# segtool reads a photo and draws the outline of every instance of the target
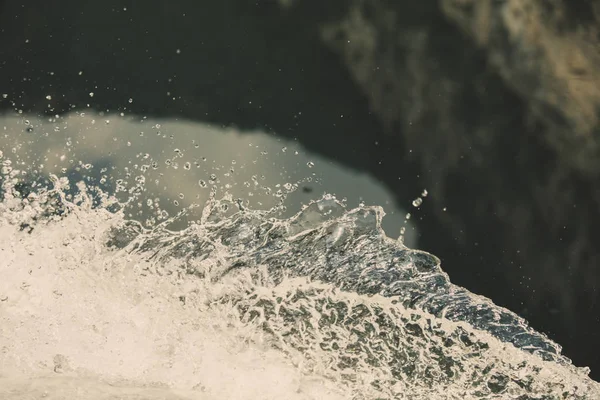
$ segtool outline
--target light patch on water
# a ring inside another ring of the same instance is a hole
[[[389,237],[398,238],[402,229],[404,242],[408,247],[417,248],[418,233],[413,223],[405,219],[406,211],[396,205],[392,194],[381,184],[366,174],[351,171],[303,148],[296,142],[258,131],[241,133],[234,129],[217,127],[196,122],[122,116],[118,114],[100,114],[91,111],[75,112],[54,118],[44,118],[19,114],[0,117],[0,148],[13,158],[18,167],[46,174],[78,174],[93,177],[94,181],[104,183],[110,179],[118,183],[118,187],[131,187],[138,183],[144,186],[144,203],[140,203],[129,217],[144,220],[152,217],[156,207],[171,216],[194,202],[203,204],[213,193],[220,197],[229,192],[234,198],[243,198],[252,209],[270,209],[285,199],[285,209],[281,215],[290,216],[304,204],[321,197],[325,192],[346,200],[349,207],[361,204],[382,206],[386,214],[382,225]]]

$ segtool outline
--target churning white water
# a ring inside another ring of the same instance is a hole
[[[255,157],[241,150],[224,161],[215,154],[200,155],[202,144],[189,129],[186,146],[155,146],[149,135],[175,141],[155,123],[132,134],[132,128],[101,135],[95,126],[115,126],[111,118],[74,116],[46,121],[12,117],[5,119],[7,136],[2,139],[0,226],[0,399],[510,399],[600,399],[600,385],[560,354],[560,346],[530,328],[523,319],[483,298],[451,284],[435,256],[407,248],[382,230],[383,209],[376,206],[350,206],[328,194],[290,211],[294,196],[302,196],[302,186],[319,178],[310,164],[300,177],[279,167],[276,177],[268,177],[272,160],[265,153]],[[253,142],[259,152],[271,152]],[[76,132],[66,138],[62,131]],[[197,167],[213,162],[212,168]]]

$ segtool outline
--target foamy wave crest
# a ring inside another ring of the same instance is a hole
[[[93,193],[81,183],[74,192],[65,179],[52,178],[52,188],[28,188],[19,185],[19,175],[5,162],[0,228],[11,229],[25,242],[30,235],[50,235],[60,223],[73,242],[92,242],[97,255],[87,254],[78,268],[102,265],[99,277],[118,275],[136,290],[143,282],[159,282],[172,287],[169,307],[183,307],[198,323],[211,326],[237,343],[231,346],[260,346],[288,361],[299,376],[321,379],[333,389],[293,398],[353,398],[353,399],[600,399],[600,386],[587,377],[588,370],[572,366],[558,345],[544,335],[532,330],[523,319],[489,300],[452,284],[434,255],[407,248],[395,240],[389,239],[380,228],[383,212],[379,207],[361,207],[350,210],[330,195],[310,204],[290,219],[278,218],[274,212],[250,210],[232,198],[212,199],[202,209],[201,217],[183,230],[173,231],[168,226],[187,212],[149,228],[122,216],[125,205],[98,190]],[[261,398],[278,398],[265,383]],[[145,293],[154,298],[158,290],[144,283]],[[187,383],[191,399],[199,388]],[[88,227],[95,235],[80,235]],[[79,229],[68,222],[77,220]]]

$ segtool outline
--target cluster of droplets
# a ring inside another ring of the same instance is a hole
[[[404,223],[400,230],[400,235],[398,239],[399,243],[404,243],[404,239],[406,232],[406,226],[411,217],[412,216],[410,212],[406,214],[405,218]],[[412,202],[412,206],[417,209],[420,208],[423,203],[424,199],[428,194],[428,190],[424,189],[420,196],[413,200]]]
[[[52,116],[47,120],[53,125],[56,139],[60,138],[62,148],[55,164],[41,165],[41,169],[48,167],[55,173],[78,179],[81,175],[91,185],[90,174],[105,191],[114,185],[115,193],[128,209],[126,216],[132,218],[147,218],[144,224],[148,226],[166,219],[173,213],[194,202],[193,188],[189,185],[185,188],[181,187],[184,179],[165,179],[165,176],[171,176],[174,170],[183,170],[186,180],[196,173],[193,182],[197,182],[195,198],[202,202],[209,196],[224,196],[240,187],[247,189],[241,191],[247,203],[257,207],[273,207],[273,203],[282,211],[286,210],[284,203],[288,196],[299,189],[304,182],[312,182],[316,173],[302,179],[293,178],[280,173],[282,181],[278,183],[270,176],[266,180],[264,174],[256,174],[250,178],[242,178],[247,164],[238,165],[234,159],[230,165],[218,165],[214,160],[207,162],[207,157],[194,151],[201,148],[197,138],[192,140],[189,147],[184,145],[162,146],[155,154],[139,153],[125,167],[117,167],[118,163],[95,169],[93,164],[77,160],[76,155],[85,153],[80,150],[87,146],[85,132],[89,129],[103,129],[115,120],[114,111],[109,110],[93,112],[98,115],[97,119],[89,119],[90,110],[81,110],[74,106],[69,114]],[[144,129],[135,128],[135,135],[144,138],[151,132],[168,141],[175,138],[159,123],[153,123]],[[40,129],[44,124],[35,122],[35,118],[23,119],[19,121],[24,126],[23,130],[36,135],[52,135],[52,127]],[[124,136],[117,134],[108,138],[117,146],[136,147],[135,139],[127,139],[126,132]],[[75,135],[68,133],[81,119],[90,123]],[[151,208],[140,197],[161,198],[163,202],[162,209],[153,200]],[[258,154],[264,158],[275,152],[250,144],[258,149]],[[117,154],[109,151],[101,162],[109,162]],[[89,95],[95,99],[101,95],[100,89],[94,88]],[[307,168],[314,168],[315,162],[307,161]],[[53,96],[47,95],[46,99],[49,103],[53,102]],[[288,148],[283,146],[280,154],[288,152]],[[129,98],[128,104],[133,103],[133,98]],[[293,151],[293,155],[298,155],[299,151]],[[21,150],[14,148],[15,154]],[[170,192],[171,198],[165,199]],[[16,110],[22,116],[22,110]],[[138,122],[144,122],[145,116]],[[41,171],[44,175],[50,171]],[[27,160],[30,165],[34,160]]]

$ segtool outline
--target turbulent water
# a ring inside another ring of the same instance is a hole
[[[383,210],[379,207],[360,206],[351,210],[331,195],[312,202],[291,217],[282,216],[285,200],[268,211],[251,210],[244,201],[225,196],[218,199],[213,192],[206,204],[186,207],[170,218],[146,192],[144,179],[134,179],[134,185],[116,190],[129,196],[123,201],[105,194],[100,188],[38,172],[35,166],[10,160],[7,154],[0,153],[1,178],[0,232],[13,237],[15,247],[37,234],[39,238],[54,235],[59,225],[71,245],[93,249],[76,259],[58,258],[72,268],[126,268],[137,277],[149,277],[181,287],[183,282],[191,283],[194,289],[178,290],[176,304],[196,310],[196,318],[240,342],[227,351],[235,353],[255,345],[277,357],[282,366],[270,373],[283,375],[284,365],[289,365],[298,377],[317,377],[339,397],[318,392],[298,398],[413,399],[600,399],[600,385],[588,378],[588,369],[574,367],[555,342],[530,328],[525,320],[484,298],[452,284],[435,256],[405,247],[400,241],[389,238],[381,228]],[[159,216],[143,224],[134,219],[132,209],[147,204]],[[259,385],[259,398],[275,398],[273,384]],[[253,368],[240,366],[237,374],[250,374]],[[266,363],[263,355],[254,361],[257,369]],[[185,220],[184,229],[172,230],[180,220]],[[103,176],[105,187],[114,182]],[[220,371],[224,368],[216,363],[213,368]]]

